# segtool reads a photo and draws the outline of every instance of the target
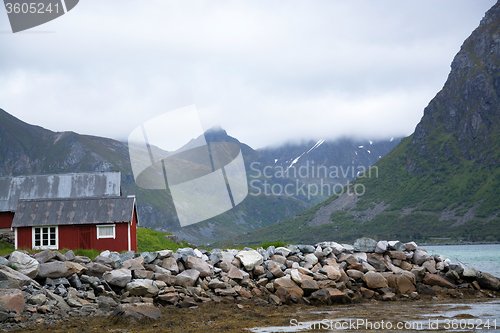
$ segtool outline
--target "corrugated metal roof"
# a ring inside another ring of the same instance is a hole
[[[0,211],[15,211],[19,200],[34,199],[75,198],[114,196],[120,196],[120,184],[121,176],[120,172],[99,172],[95,173],[75,173],[67,174],[35,175],[12,177],[0,177]]]
[[[49,225],[67,225],[132,222],[135,202],[135,197],[101,197],[99,198],[59,199],[20,200],[12,223],[12,227],[38,226]]]

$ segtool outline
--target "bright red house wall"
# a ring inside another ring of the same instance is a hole
[[[17,228],[17,248],[20,249],[32,249],[32,228],[30,227],[20,227],[22,228]]]
[[[128,249],[128,223],[117,223],[115,226],[115,238],[105,238],[97,239],[97,229],[96,225],[80,225],[58,226],[59,249],[67,248],[72,250],[86,247],[80,236],[88,232],[89,248],[95,249],[101,251],[107,250],[120,252]],[[17,227],[18,248],[32,248],[32,227]],[[136,222],[131,228],[131,250],[137,251],[136,226]]]
[[[14,213],[12,212],[0,212],[0,228],[9,228],[11,227],[14,216]]]

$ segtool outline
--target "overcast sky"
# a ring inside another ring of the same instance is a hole
[[[231,135],[255,148],[300,139],[323,139],[354,135],[372,139],[411,134],[422,116],[424,108],[442,87],[449,73],[451,61],[464,41],[478,25],[485,12],[494,4],[494,0],[413,0],[248,1],[81,0],[75,8],[60,18],[22,33],[11,34],[5,7],[0,11],[0,107],[24,121],[56,131],[68,131],[114,138],[124,141],[137,126],[169,111],[196,104],[203,129],[219,124]]]

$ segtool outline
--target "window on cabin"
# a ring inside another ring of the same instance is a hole
[[[45,226],[43,227],[33,227],[33,247],[36,249],[57,249],[57,226]]]
[[[97,239],[104,238],[115,238],[115,225],[98,225],[97,228]]]

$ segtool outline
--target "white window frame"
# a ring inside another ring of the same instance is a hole
[[[109,224],[105,225],[97,225],[96,228],[97,239],[102,239],[109,238],[115,239],[116,235],[116,230],[115,224]],[[100,236],[100,231],[99,229],[105,227],[112,227],[112,235]]]
[[[58,226],[51,225],[49,226],[33,226],[32,229],[32,248],[35,250],[43,250],[48,249],[55,250],[59,249],[59,243]],[[43,228],[49,228],[49,236],[48,241],[49,239],[49,245],[42,245],[43,236]],[[50,228],[55,228],[55,245],[50,245]],[[35,240],[36,229],[40,229],[40,233],[41,239],[40,238],[41,245],[36,247]]]

